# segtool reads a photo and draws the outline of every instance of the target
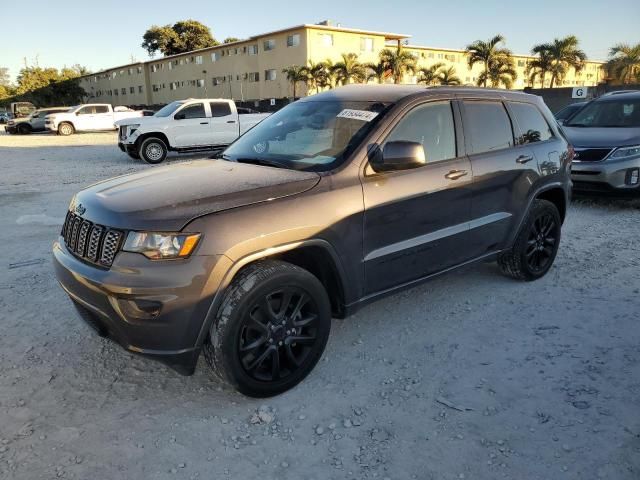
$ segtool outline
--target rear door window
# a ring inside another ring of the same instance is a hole
[[[211,102],[210,105],[212,117],[223,117],[231,115],[231,110],[230,105],[226,102]]]
[[[110,112],[107,106],[95,106],[95,113],[98,114],[102,114]]]
[[[548,124],[538,109],[534,105],[516,102],[510,102],[509,105],[520,131],[516,143],[519,145],[544,141],[548,140],[553,137],[552,131]]]
[[[456,158],[456,146],[454,121],[450,101],[444,102],[434,102],[416,107],[405,115],[386,138],[385,142],[398,141],[407,141],[421,143],[424,148],[426,160],[429,163],[442,160]]]
[[[470,148],[469,154],[477,154],[495,151],[513,147],[514,143],[512,127],[510,119],[503,104],[497,101],[464,101],[464,126],[465,132]]]

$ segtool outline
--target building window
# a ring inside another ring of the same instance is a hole
[[[517,64],[519,68],[520,67],[524,67],[525,65],[525,61],[523,60],[518,60]]]
[[[367,37],[363,37],[361,38],[360,39],[360,50],[363,52],[373,52],[374,48],[374,42],[373,38]]]
[[[287,47],[295,47],[299,46],[300,42],[300,34],[292,34],[287,37]]]
[[[160,86],[156,84],[153,84],[152,87],[153,92],[158,92],[160,90]]]
[[[168,65],[168,69],[171,70],[173,69],[173,62],[169,62]]]
[[[212,62],[215,62],[219,60],[220,58],[220,52],[215,52],[211,53],[211,58]]]
[[[438,59],[442,59],[444,58],[444,54],[440,53],[439,53],[437,57]]]
[[[250,72],[248,78],[249,82],[258,82],[259,80],[259,72]]]
[[[265,80],[268,81],[275,81],[276,79],[276,70],[274,69],[268,69],[270,70],[265,70]]]
[[[435,56],[433,52],[429,52],[428,54],[428,58],[434,58]]]
[[[138,86],[138,93],[143,93],[143,86]]]
[[[224,83],[225,81],[225,77],[216,77],[212,79],[213,86],[218,86]]]
[[[205,83],[204,79],[200,79],[196,80],[196,86],[199,88],[203,88],[205,85]]]
[[[454,62],[456,61],[456,59],[455,55],[451,54],[446,54],[445,53],[444,58],[449,61]]]
[[[129,88],[130,94],[134,94],[135,92],[135,87],[131,87]]]
[[[154,64],[153,66],[152,64],[151,71],[153,73],[154,73],[158,70],[157,65],[158,64]]]
[[[142,66],[138,66],[137,69],[137,73],[140,74],[142,73]]]
[[[332,34],[319,34],[322,46],[330,47],[334,45],[334,41],[333,36]]]
[[[203,64],[203,57],[200,55],[195,57],[195,63],[198,64]]]
[[[177,88],[177,82],[171,82],[169,85],[169,89],[172,90],[176,90]]]
[[[122,88],[121,89],[121,93],[122,95],[126,95],[126,88],[124,87]]]
[[[128,75],[132,75],[133,71],[133,68],[128,68]]]
[[[258,45],[256,44],[254,45],[249,45],[248,50],[248,54],[251,55],[257,55],[258,53]]]
[[[114,91],[114,95],[117,96],[118,96],[118,91],[116,88]]]
[[[275,41],[274,39],[264,40],[263,47],[264,51],[269,51],[275,49]]]

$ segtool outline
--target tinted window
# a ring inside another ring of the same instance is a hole
[[[470,138],[471,148],[471,153],[475,154],[508,148],[513,146],[513,135],[510,120],[502,103],[496,102],[472,101],[466,101],[464,104],[465,120],[464,124],[465,128],[465,134]]]
[[[631,98],[629,99],[623,99],[595,101],[588,104],[571,118],[566,125],[573,127],[596,127],[605,128],[640,127],[640,99]]]
[[[190,105],[180,111],[177,115],[181,118],[188,119],[201,118],[205,118],[205,113],[204,104],[200,103],[196,104]]]
[[[433,162],[456,157],[455,130],[450,102],[438,102],[417,107],[408,113],[394,128],[385,141],[408,141],[420,143],[423,145],[427,162]]]
[[[231,115],[231,110],[230,105],[226,102],[212,102],[210,104],[212,115],[212,117],[222,117],[226,116]]]
[[[545,141],[553,137],[553,134],[548,124],[538,109],[533,105],[521,103],[509,103],[510,107],[515,117],[515,120],[519,127],[520,131],[520,135],[517,139],[517,144],[522,144]]]
[[[108,113],[109,111],[108,107],[106,106],[96,106],[95,109],[95,113],[99,114]]]
[[[81,108],[77,113],[77,114],[82,115],[93,114],[94,110],[94,107],[90,106],[88,106]]]

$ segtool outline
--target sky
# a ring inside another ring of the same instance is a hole
[[[215,38],[220,41],[229,36],[242,38],[305,23],[315,23],[327,19],[347,27],[407,34],[412,36],[410,44],[462,49],[476,39],[487,39],[499,33],[507,38],[507,47],[517,54],[527,54],[533,45],[571,34],[577,35],[588,58],[596,60],[606,60],[609,48],[616,43],[640,43],[640,0],[617,0],[610,9],[602,0],[567,1],[563,0],[508,1],[485,0],[430,1],[426,0],[312,0],[307,2],[290,0],[243,0],[239,2],[223,2],[219,0],[139,0],[131,2],[103,0],[99,2],[67,0],[61,3],[50,0],[30,0],[29,2],[3,1],[0,7],[2,39],[0,43],[0,67],[8,67],[13,79],[25,63],[58,68],[80,63],[93,71],[137,61],[149,60],[148,54],[140,47],[144,31],[153,24],[162,25],[189,18],[197,20],[210,27]]]

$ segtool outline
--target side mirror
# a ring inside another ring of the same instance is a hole
[[[402,170],[417,168],[426,164],[426,158],[423,145],[417,142],[403,141],[395,141],[386,143],[382,152],[378,148],[370,159],[370,164],[374,171],[379,172]]]

